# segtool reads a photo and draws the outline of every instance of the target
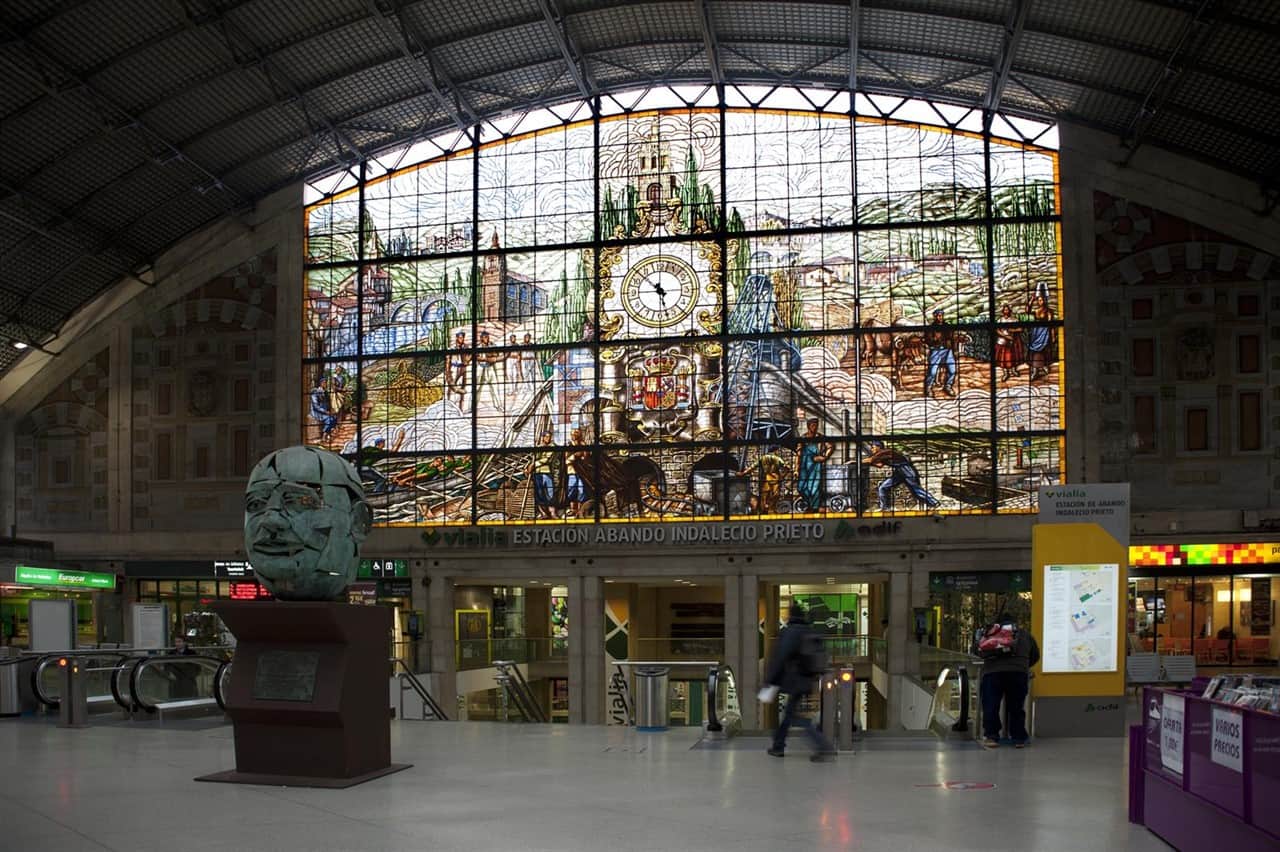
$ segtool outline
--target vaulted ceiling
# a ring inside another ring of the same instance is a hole
[[[463,0],[26,0],[0,8],[0,373],[23,354],[13,341],[61,349],[57,333],[69,316],[124,275],[145,280],[152,259],[196,228],[248,209],[266,194],[307,176],[414,139],[536,105],[620,89],[687,82],[846,87],[1000,110],[1015,116],[1067,119],[1118,134],[1132,150],[1147,144],[1179,151],[1256,180],[1273,196],[1280,177],[1280,2],[1188,0],[816,0]]]

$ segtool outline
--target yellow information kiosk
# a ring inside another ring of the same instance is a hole
[[[1032,566],[1033,615],[1031,627],[1041,646],[1041,660],[1034,670],[1032,685],[1034,736],[1123,736],[1125,732],[1125,640],[1127,547],[1096,523],[1037,524],[1033,529]]]

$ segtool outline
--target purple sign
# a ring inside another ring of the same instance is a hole
[[[1187,697],[1186,701],[1187,719],[1187,737],[1186,754],[1189,791],[1235,815],[1243,817],[1245,813],[1244,786],[1244,772],[1233,767],[1233,762],[1224,758],[1224,751],[1235,732],[1224,730],[1233,723],[1222,711],[1228,709],[1214,702]],[[1226,710],[1238,719],[1241,714]],[[1219,727],[1215,730],[1215,721]]]

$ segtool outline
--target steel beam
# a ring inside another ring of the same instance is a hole
[[[712,78],[712,82],[718,87],[724,84],[725,80],[720,61],[719,45],[711,18],[711,12],[706,0],[694,0],[696,7],[699,26]]]
[[[1192,61],[1203,47],[1218,21],[1212,19],[1216,0],[1202,0],[1184,26],[1177,41],[1160,71],[1152,81],[1132,119],[1120,135],[1128,150],[1122,162],[1127,165],[1145,141],[1145,137],[1152,124],[1185,78],[1186,63]]]
[[[1005,28],[1001,54],[992,73],[991,83],[985,100],[983,121],[984,131],[989,131],[995,114],[999,108],[1009,77],[1015,56],[1023,34],[1032,0],[1014,0],[1014,6]]]
[[[539,0],[545,18],[552,35],[564,57],[568,70],[584,99],[590,101],[594,98],[597,87],[586,64],[581,58],[581,53],[568,31],[564,14],[559,7],[557,0]]]
[[[411,33],[402,13],[403,6],[393,0],[391,10],[385,12],[375,0],[367,0],[367,6],[372,17],[396,47],[401,50],[403,56],[413,61],[423,82],[440,105],[449,115],[458,129],[465,134],[479,119],[475,111],[462,95],[432,55],[431,50]],[[457,103],[450,103],[449,96],[454,98]],[[441,81],[448,92],[440,86]]]
[[[861,0],[850,0],[849,5],[848,61],[848,82],[847,87],[851,96],[858,91],[858,64],[860,37]],[[852,111],[852,101],[849,107]]]
[[[214,183],[224,187],[228,193],[241,203],[245,201],[243,194],[227,183],[217,174],[189,156],[180,148],[141,119],[94,87],[91,83],[29,40],[6,23],[0,23],[0,33],[13,42],[19,43],[26,52],[44,66],[56,70],[59,75],[73,82],[74,88],[84,92],[98,109],[102,118],[114,116],[120,119],[120,123],[140,129],[159,146],[172,155],[180,157]],[[10,64],[31,79],[45,92],[57,96],[63,91],[50,84],[42,73],[32,68],[25,68],[16,62]]]

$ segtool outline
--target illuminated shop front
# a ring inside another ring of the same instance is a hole
[[[1193,654],[1200,665],[1274,666],[1280,655],[1280,637],[1276,629],[1276,597],[1280,592],[1280,543],[1212,543],[1208,544],[1140,545],[1130,547],[1128,605],[1131,650],[1159,651],[1164,654]]]
[[[714,89],[677,87],[534,111],[515,122],[483,123],[477,139],[441,137],[310,183],[305,264],[304,440],[344,453],[358,465],[379,525],[562,524],[589,521],[782,519],[1033,511],[1036,489],[1063,476],[1062,334],[1056,135],[1049,126],[998,121],[984,134],[980,113],[897,100],[892,105],[833,91]]]

